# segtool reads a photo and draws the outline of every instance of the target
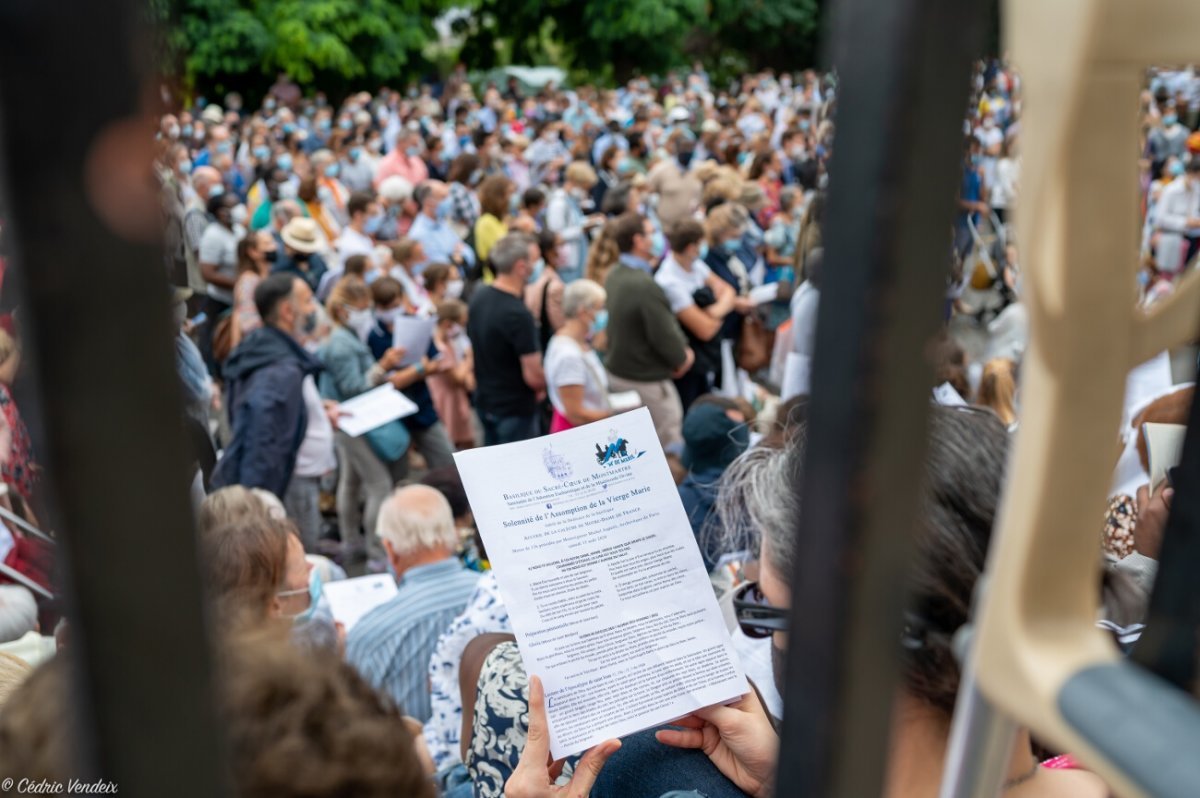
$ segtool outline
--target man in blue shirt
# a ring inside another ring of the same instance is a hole
[[[350,631],[346,651],[347,661],[375,688],[393,697],[404,713],[424,723],[431,716],[428,668],[439,637],[464,609],[480,575],[465,568],[455,556],[459,539],[451,508],[443,494],[428,486],[412,485],[398,489],[381,507],[376,528],[397,581],[398,594],[363,617]]]
[[[449,197],[449,188],[442,181],[430,180],[418,186],[414,192],[414,200],[420,205],[420,211],[409,230],[408,237],[421,243],[427,258],[426,262],[418,265],[418,269],[423,269],[427,263],[448,263],[458,267],[463,275],[475,265],[475,253],[463,241],[449,224],[443,211],[439,207]]]

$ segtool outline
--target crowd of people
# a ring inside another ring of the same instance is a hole
[[[177,362],[195,468],[193,486],[206,584],[216,604],[222,720],[230,730],[239,794],[512,796],[769,796],[776,762],[797,503],[790,477],[802,463],[824,257],[822,230],[835,136],[837,76],[764,72],[718,87],[699,65],[656,81],[639,77],[616,89],[472,85],[460,69],[438,84],[330,99],[281,77],[255,108],[236,94],[165,113],[157,136]],[[602,420],[637,405],[648,408],[716,593],[738,619],[730,630],[752,685],[742,699],[549,765],[541,683],[526,671],[453,460],[454,451],[530,439]],[[980,62],[967,115],[959,208],[947,244],[946,330],[928,347],[934,402],[914,575],[885,795],[936,795],[959,676],[951,640],[967,619],[1001,494],[1009,436],[1019,423],[1019,372],[1026,341],[1018,241],[1020,78],[1004,61]],[[1139,276],[1142,302],[1167,296],[1200,247],[1200,75],[1190,71],[1152,73],[1143,103],[1145,242]],[[1125,646],[1139,633],[1171,489],[1149,485],[1140,421],[1180,419],[1192,396],[1158,368],[1130,397],[1109,517],[1097,520],[1097,557],[1105,556],[1104,621]],[[54,650],[70,643],[24,587],[0,586],[0,771],[54,779],[67,773],[70,720]],[[20,340],[13,329],[0,337],[0,474],[8,491],[0,503],[37,524],[37,467],[7,387],[16,377]],[[1050,759],[1022,732],[1005,778],[1013,796],[1103,796],[1106,787],[1067,758]],[[347,631],[334,621],[322,586],[361,572],[392,573],[398,593]],[[342,430],[346,402],[386,384],[405,394],[417,412],[355,437]],[[27,572],[45,556],[17,531],[0,531],[0,558]],[[397,329],[419,319],[433,325],[427,346],[397,347]]]

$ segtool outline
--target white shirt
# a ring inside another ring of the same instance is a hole
[[[1019,171],[1019,162],[1012,158],[1002,158],[996,162],[994,182],[989,183],[991,190],[990,204],[995,208],[1009,208],[1015,201],[1017,188],[1016,187]]]
[[[1187,228],[1187,220],[1200,217],[1200,179],[1189,180],[1186,176],[1173,181],[1163,189],[1156,209],[1158,226],[1162,231],[1191,235],[1200,234],[1200,230]]]
[[[672,313],[676,314],[695,304],[694,293],[705,285],[712,271],[702,260],[696,260],[688,271],[675,260],[675,254],[671,253],[663,261],[655,275],[655,282],[661,287],[669,302]]]
[[[294,475],[301,477],[319,477],[333,470],[337,465],[334,450],[334,438],[332,426],[327,415],[314,379],[310,375],[305,377],[302,383],[302,390],[307,416],[307,424],[305,436],[298,450]]]
[[[370,237],[348,226],[341,231],[334,245],[340,264],[340,268],[344,272],[346,260],[350,257],[361,254],[367,256],[368,260],[373,263],[374,242]]]
[[[389,274],[403,286],[405,295],[416,308],[416,315],[422,317],[436,316],[436,309],[425,287],[412,277],[408,273],[402,266],[394,266]]]
[[[549,398],[555,409],[565,416],[566,411],[559,395],[559,387],[583,385],[583,407],[592,410],[604,410],[608,408],[608,378],[602,363],[594,350],[584,351],[576,341],[565,335],[559,334],[551,338],[544,359],[544,367]]]
[[[210,263],[216,265],[220,274],[232,278],[237,276],[237,245],[239,240],[245,236],[246,232],[242,226],[236,224],[231,230],[216,222],[212,222],[205,229],[199,244],[198,259],[200,263]],[[231,290],[210,284],[206,287],[208,295],[214,299],[232,305],[233,299]]]

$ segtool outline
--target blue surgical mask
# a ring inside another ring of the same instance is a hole
[[[258,160],[262,161],[268,159],[270,155],[270,147],[263,145],[258,145],[253,148],[253,156]]]
[[[1144,269],[1140,269],[1137,274],[1137,281],[1140,287],[1144,289],[1150,284],[1150,273]]]
[[[381,212],[367,218],[364,225],[364,232],[372,236],[378,233],[379,229],[385,218],[384,214]]]
[[[1167,127],[1172,126],[1176,124],[1178,120],[1176,114],[1167,114],[1163,116],[1163,125]]]
[[[189,159],[185,159],[182,161],[180,161],[178,167],[180,172],[186,174],[190,173],[193,167],[193,162]]]
[[[1185,174],[1185,167],[1182,161],[1174,161],[1167,170],[1172,177],[1179,177]]]
[[[339,172],[339,165],[336,163],[331,163],[325,167],[324,172],[325,176],[329,178],[336,178]]]
[[[406,148],[406,153],[408,157],[417,157],[420,153],[420,148],[416,146],[410,146]]]
[[[651,252],[653,258],[657,259],[661,259],[666,251],[666,240],[664,234],[660,231],[655,231],[651,238],[652,247]]]
[[[293,617],[293,624],[299,624],[304,623],[310,620],[315,613],[322,595],[323,588],[322,581],[319,571],[315,569],[311,572],[309,589],[310,601],[308,608]]]
[[[545,263],[544,259],[540,258],[533,264],[533,269],[527,281],[530,284],[534,283],[539,279],[543,272],[545,267]]]
[[[285,153],[277,157],[276,162],[277,167],[286,172],[291,172],[293,165],[291,154]]]
[[[349,157],[352,162],[357,162],[361,157],[362,153],[362,149],[359,147],[353,147],[349,152]]]
[[[351,130],[353,127],[353,121],[348,118],[343,118],[339,123],[339,127],[344,130]]]
[[[359,339],[365,342],[374,328],[376,323],[374,314],[371,308],[363,308],[359,309],[351,309],[347,315],[346,322],[346,326],[355,332]]]
[[[707,258],[709,251],[709,245],[705,242],[701,242],[699,249],[699,259],[704,260]]]
[[[317,127],[319,131],[324,132],[328,132],[331,128],[331,121],[327,118],[323,118],[317,121]]]
[[[589,328],[590,333],[594,336],[606,330],[609,316],[607,308],[603,308],[598,311]]]
[[[436,215],[439,220],[444,220],[449,217],[452,211],[452,200],[448,197],[437,206]]]
[[[740,238],[732,238],[723,242],[722,245],[725,251],[730,254],[736,253],[740,249],[741,243]]]
[[[214,184],[210,189],[208,196],[209,199],[216,196],[222,195],[224,192],[224,188],[222,184]]]
[[[193,136],[193,127],[190,125],[184,125],[181,129],[181,136],[185,138]]]
[[[222,141],[217,144],[216,148],[216,152],[220,154],[226,154],[230,152],[232,146],[229,141]]]

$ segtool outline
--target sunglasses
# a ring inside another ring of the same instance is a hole
[[[768,638],[775,632],[787,630],[789,610],[771,606],[764,596],[756,582],[747,582],[734,593],[733,604],[736,618],[744,634],[752,638]]]

